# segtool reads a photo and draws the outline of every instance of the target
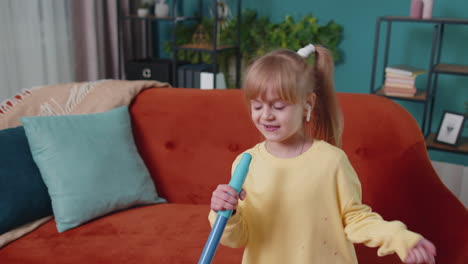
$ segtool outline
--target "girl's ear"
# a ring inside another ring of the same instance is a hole
[[[315,106],[316,100],[317,97],[315,93],[311,93],[307,98],[305,103],[311,106],[312,111],[313,110]],[[307,106],[306,108],[306,113],[307,111]]]
[[[309,122],[311,118],[311,114],[314,108],[316,99],[316,95],[315,93],[311,93],[305,101],[304,104],[304,115],[306,119],[306,122]]]
[[[306,122],[309,122],[311,118],[311,114],[315,106],[316,99],[316,95],[315,93],[311,93],[306,100],[304,106],[305,108],[304,115],[306,118]]]

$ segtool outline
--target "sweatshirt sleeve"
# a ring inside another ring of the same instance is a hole
[[[244,201],[239,200],[239,204],[238,205],[235,213],[230,218],[227,223],[220,241],[220,243],[226,246],[234,248],[244,247],[247,243],[248,237],[248,231],[246,219],[244,215],[243,208]],[[211,209],[208,218],[212,228],[217,218],[217,213],[212,210]],[[242,154],[237,157],[233,163],[231,174],[233,173],[235,168],[240,160]]]
[[[337,186],[341,212],[344,229],[347,238],[354,243],[363,243],[367,246],[372,247],[379,247],[377,254],[383,256],[396,253],[403,262],[406,257],[408,250],[414,246],[423,237],[419,234],[409,231],[403,223],[399,221],[386,221],[378,214],[372,211],[370,207],[362,203],[361,185],[358,177],[344,152],[340,159],[337,170]]]
[[[243,216],[242,209],[239,204],[237,208],[236,213],[229,219],[227,223],[220,241],[220,243],[226,246],[233,248],[238,248],[243,247],[247,244],[248,236],[247,224],[246,224]],[[209,222],[212,227],[217,217],[217,213],[211,210],[209,214]]]

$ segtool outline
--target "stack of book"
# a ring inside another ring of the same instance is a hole
[[[177,82],[178,87],[190,88],[209,89],[214,89],[214,81],[213,79],[215,75],[212,68],[213,65],[201,63],[202,64],[186,64],[178,67],[178,84]],[[216,74],[216,89],[226,89],[226,83],[225,78],[223,73],[218,71]]]
[[[385,72],[385,81],[383,87],[383,91],[385,95],[390,96],[412,97],[416,94],[417,90],[415,85],[415,81],[417,76],[426,72],[426,70],[407,65],[395,65],[386,67]]]

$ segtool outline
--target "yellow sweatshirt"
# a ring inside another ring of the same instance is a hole
[[[406,256],[407,250],[415,245],[422,236],[407,230],[405,225],[398,221],[387,222],[379,215],[371,211],[371,208],[361,203],[361,189],[359,179],[343,151],[325,142],[316,140],[308,150],[299,156],[286,159],[278,158],[268,153],[263,142],[246,151],[253,156],[247,177],[243,187],[247,193],[246,200],[240,201],[235,215],[230,218],[221,239],[222,244],[229,247],[245,247],[242,264],[272,264],[279,263],[306,264],[358,263],[352,243],[362,243],[371,247],[379,247],[378,252],[379,256],[395,253],[403,260]],[[211,210],[209,219],[211,226],[215,221],[217,214]],[[233,169],[240,160],[240,155],[233,164]]]

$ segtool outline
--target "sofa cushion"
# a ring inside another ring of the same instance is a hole
[[[0,130],[0,223],[0,234],[29,222],[52,214],[51,201],[45,185],[41,177],[39,170],[34,162],[33,158],[30,151],[23,126],[4,130]]]
[[[209,234],[210,228],[207,217],[209,210],[209,205],[160,204],[131,209],[116,213],[109,217],[103,217],[79,228],[73,229],[61,234],[55,232],[54,221],[45,224],[29,235],[9,245],[2,252],[0,249],[0,259],[8,263],[19,263],[28,264],[37,263],[38,259],[43,263],[130,263],[187,264],[197,263]],[[218,249],[213,263],[234,264],[240,264],[243,250],[228,248],[220,245]]]
[[[21,118],[25,128],[33,157],[40,170],[51,197],[53,212],[56,220],[58,232],[62,232],[95,218],[117,210],[124,209],[135,205],[156,203],[165,201],[158,196],[148,171],[137,151],[133,138],[128,107],[124,106],[107,112],[94,114],[54,116],[38,116]]]

